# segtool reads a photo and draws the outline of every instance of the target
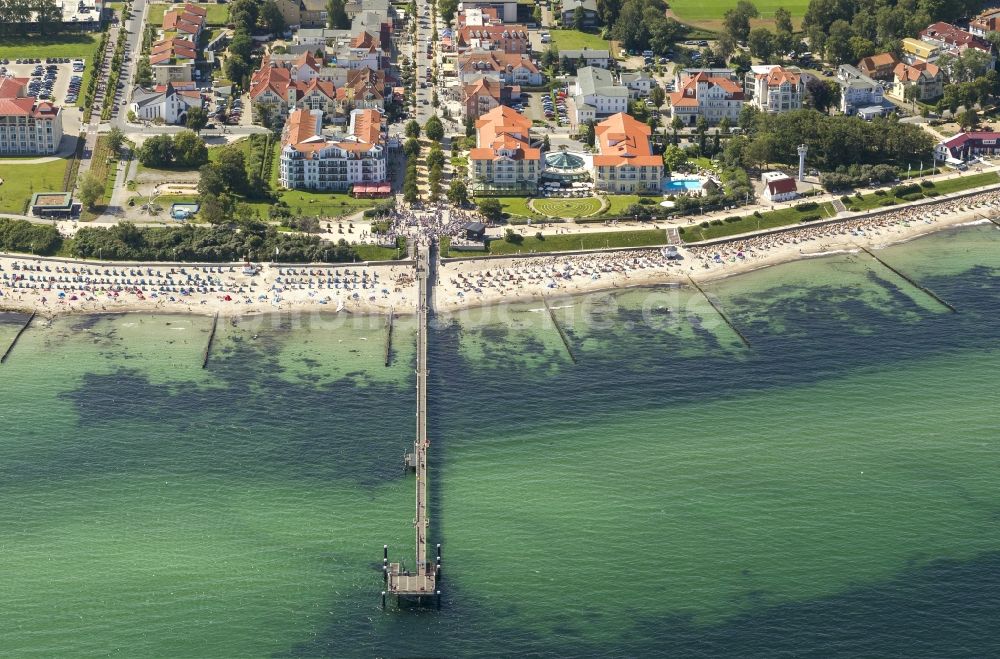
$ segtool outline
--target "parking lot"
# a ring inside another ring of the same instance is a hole
[[[82,94],[83,70],[75,71],[71,59],[60,58],[59,62],[46,63],[45,59],[22,60],[20,64],[16,60],[0,60],[0,75],[30,79],[27,92],[42,101],[51,102],[62,109],[63,117],[63,134],[73,138],[79,133],[82,112],[76,105],[76,95]]]

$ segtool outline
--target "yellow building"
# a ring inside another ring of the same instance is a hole
[[[940,48],[934,45],[924,41],[912,38],[906,38],[902,40],[901,45],[904,57],[929,62],[936,60],[940,55]]]

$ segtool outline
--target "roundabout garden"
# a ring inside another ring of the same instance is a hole
[[[528,206],[536,212],[549,217],[570,218],[585,217],[599,213],[603,207],[603,201],[596,197],[584,197],[580,198],[549,198],[531,199]]]

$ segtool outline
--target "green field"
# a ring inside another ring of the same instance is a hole
[[[818,216],[822,219],[833,218],[837,214],[830,202],[819,204],[818,208],[802,211],[794,207],[763,213],[759,216],[752,215],[746,216],[735,222],[725,222],[717,219],[718,224],[711,224],[706,227],[699,225],[682,228],[684,241],[690,242],[706,240],[795,224],[801,222],[805,217]]]
[[[28,57],[45,59],[51,57],[85,58],[89,69],[92,64],[91,60],[99,40],[99,34],[93,33],[86,34],[65,34],[54,36],[6,36],[0,39],[0,58],[6,58],[11,60]]]
[[[550,30],[552,43],[561,51],[569,49],[570,50],[588,48],[593,49],[610,50],[611,46],[609,42],[601,38],[599,34],[594,34],[586,33],[575,30]]]
[[[207,25],[225,25],[228,19],[229,9],[227,4],[203,3],[192,3],[207,9],[206,22]],[[149,6],[147,18],[148,25],[158,26],[162,26],[163,18],[164,13],[171,8],[177,7],[178,8],[183,7],[183,4],[174,4],[156,3]]]
[[[952,193],[992,184],[1000,183],[1000,177],[994,172],[978,173],[935,182],[934,186],[929,188],[921,188],[924,194],[931,193],[930,197]],[[890,200],[898,204],[908,203],[907,200],[894,197],[890,192],[890,188],[884,188],[885,194],[880,195],[874,193],[862,196],[861,200],[854,196],[850,196],[850,202],[844,204],[852,211],[866,211],[890,205],[885,202]]]
[[[19,214],[23,213],[33,193],[49,191],[62,191],[68,160],[60,158],[54,161],[41,164],[0,164],[0,178],[3,182],[0,186],[0,212]]]
[[[512,243],[502,240],[494,240],[489,243],[489,253],[493,255],[502,254],[554,252],[588,249],[600,249],[626,247],[654,246],[667,244],[666,230],[636,230],[562,235],[550,235],[541,240],[533,236],[526,236],[520,244]]]
[[[599,212],[602,206],[601,200],[594,197],[587,197],[583,198],[549,198],[533,199],[531,205],[537,212],[549,217],[570,218],[585,217]]]
[[[669,4],[674,17],[682,22],[710,29],[719,29],[722,25],[723,14],[728,10],[736,6],[738,0],[672,0]],[[776,9],[783,7],[791,13],[793,22],[797,28],[809,4],[809,0],[755,0],[754,4],[760,12],[760,18],[752,23],[763,25],[773,25],[773,17]]]

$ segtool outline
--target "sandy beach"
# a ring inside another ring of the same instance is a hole
[[[413,263],[386,265],[351,264],[327,265],[226,264],[218,265],[116,263],[0,255],[0,309],[48,315],[64,313],[164,312],[232,316],[265,312],[336,311],[359,314],[414,313],[418,296]],[[661,248],[513,258],[448,260],[439,265],[434,297],[435,310],[442,311],[629,287],[711,280],[838,250],[876,249],[959,224],[979,221],[1000,211],[1000,190],[990,190],[953,199],[899,207],[892,211],[844,218],[832,223],[734,239],[715,245],[679,246],[674,258]]]

